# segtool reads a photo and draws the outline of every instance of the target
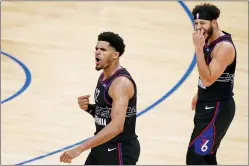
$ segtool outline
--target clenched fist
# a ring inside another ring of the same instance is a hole
[[[87,111],[88,109],[89,99],[90,95],[86,95],[78,97],[78,101],[79,107],[83,110]]]

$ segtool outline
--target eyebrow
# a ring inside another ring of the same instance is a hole
[[[194,21],[195,24],[202,23],[207,23],[204,21]]]
[[[103,47],[95,47],[96,50],[99,49],[106,51],[107,51],[107,49]]]

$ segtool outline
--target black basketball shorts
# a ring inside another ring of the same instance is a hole
[[[221,141],[225,135],[233,119],[235,114],[235,103],[233,98],[228,100],[215,102],[203,102],[199,101],[197,102],[195,114],[194,119],[194,127],[188,148],[187,157],[187,161],[189,157],[189,156],[193,156],[195,155],[189,155],[189,153],[195,153],[197,157],[198,156],[201,156],[210,155],[214,153],[220,145]]]
[[[135,139],[124,143],[106,143],[98,146],[92,149],[89,155],[86,160],[85,165],[136,165],[140,155],[140,144],[138,140],[139,139]]]

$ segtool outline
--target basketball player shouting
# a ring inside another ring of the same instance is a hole
[[[98,37],[98,41],[95,48],[96,68],[97,72],[102,69],[104,71],[100,74],[94,94],[95,104],[89,104],[89,95],[82,96],[78,98],[78,101],[80,108],[86,111],[95,118],[95,123],[96,129],[95,136],[91,138],[77,147],[63,153],[60,158],[61,162],[69,163],[83,152],[91,148],[91,150],[85,162],[85,165],[135,165],[139,159],[140,151],[140,144],[135,131],[136,127],[136,119],[137,93],[136,84],[128,71],[119,64],[119,57],[124,54],[125,45],[122,38],[119,35],[112,32],[103,32]]]

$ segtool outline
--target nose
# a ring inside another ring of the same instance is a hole
[[[97,49],[95,52],[96,55],[99,55],[100,53],[100,49]]]
[[[201,24],[197,23],[199,24],[196,24],[196,30],[201,30],[202,27]]]

